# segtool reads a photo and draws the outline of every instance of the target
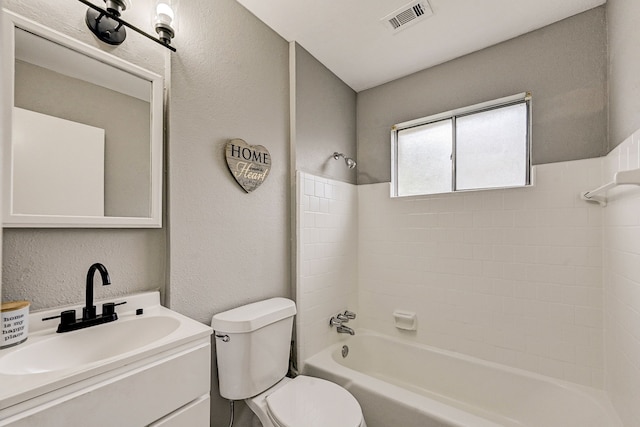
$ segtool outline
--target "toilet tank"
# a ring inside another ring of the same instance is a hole
[[[260,394],[282,379],[287,374],[292,333],[293,317],[296,313],[295,302],[285,298],[274,298],[242,306],[214,315],[211,325],[215,332],[216,352],[220,395],[226,399],[241,400]]]

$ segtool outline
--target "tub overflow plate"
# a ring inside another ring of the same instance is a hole
[[[346,358],[349,352],[349,349],[347,345],[344,345],[342,348],[341,353],[343,358]]]

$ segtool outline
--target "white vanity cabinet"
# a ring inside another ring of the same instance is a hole
[[[25,409],[14,416],[0,422],[0,426],[23,427],[57,427],[62,426],[77,427],[90,426],[95,427],[132,426],[174,426],[204,427],[209,425],[210,360],[211,354],[210,339],[205,339],[197,344],[135,363],[117,370],[60,389],[24,403]]]
[[[76,383],[26,402],[22,405],[25,409],[13,416],[0,422],[0,426],[23,427],[56,427],[60,426],[79,427],[88,425],[97,427],[130,426],[175,426],[204,427],[209,425],[209,405],[211,346],[210,339],[205,339],[199,343],[169,354],[147,359],[108,373]]]
[[[155,422],[148,427],[174,427],[197,426],[209,426],[210,418],[210,399],[208,394],[190,403]]]
[[[129,310],[112,323],[61,334],[50,329],[34,332],[25,343],[10,349],[0,351],[0,427],[114,427],[208,427],[210,422],[211,328],[160,306],[157,295],[153,293],[127,297]],[[112,347],[110,342],[101,348],[99,344],[115,336],[114,345],[126,347],[126,342],[142,343],[140,347],[114,354],[102,359],[93,353],[105,352]],[[95,361],[54,369],[53,361],[58,363],[79,354],[86,358],[96,357]],[[49,316],[51,312],[30,314],[30,320],[36,325],[46,323],[37,317]],[[154,333],[159,335],[147,344],[144,340]],[[158,332],[162,324],[170,324],[171,328]],[[144,315],[135,315],[141,307]],[[75,343],[76,348],[67,348]]]

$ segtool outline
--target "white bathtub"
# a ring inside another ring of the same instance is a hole
[[[474,358],[358,329],[356,336],[348,338],[345,342],[320,352],[305,361],[304,373],[333,381],[348,389],[358,399],[369,427],[439,427],[443,426],[476,427],[516,426],[537,427],[618,427],[622,425],[604,392]],[[349,346],[349,355],[343,359],[341,352],[343,343]]]

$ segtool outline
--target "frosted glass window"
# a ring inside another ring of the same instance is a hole
[[[484,188],[525,186],[526,182],[527,154],[527,107],[525,103],[494,109],[457,118],[456,125],[456,189],[461,190]]]
[[[398,165],[398,195],[432,194],[452,191],[452,120],[446,120],[398,131],[397,157]]]
[[[445,193],[460,191],[525,186],[530,184],[530,125],[531,115],[530,104],[531,96],[528,92],[395,125],[392,129],[392,197]]]

